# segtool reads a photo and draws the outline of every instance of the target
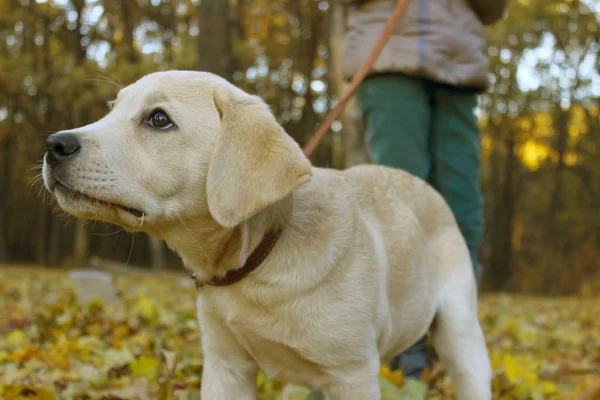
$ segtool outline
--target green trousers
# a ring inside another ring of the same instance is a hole
[[[483,234],[483,199],[480,189],[480,133],[474,112],[476,104],[476,93],[472,90],[457,88],[422,79],[408,77],[401,74],[380,74],[367,77],[358,89],[357,96],[362,109],[367,133],[367,144],[373,163],[403,169],[429,182],[446,200],[452,210],[470,251],[476,275],[480,276],[478,254]]]

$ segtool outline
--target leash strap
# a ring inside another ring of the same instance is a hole
[[[328,132],[333,122],[337,119],[352,96],[360,84],[364,79],[379,56],[383,48],[388,41],[399,19],[403,14],[408,4],[409,0],[399,0],[383,31],[375,45],[369,57],[354,76],[349,87],[343,95],[341,99],[333,110],[329,113],[324,121],[305,146],[303,150],[307,157],[311,155],[317,147],[323,138]]]

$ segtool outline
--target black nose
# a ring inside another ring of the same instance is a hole
[[[46,141],[48,160],[50,163],[55,164],[66,161],[75,157],[79,152],[81,148],[80,144],[76,136],[71,133],[57,133],[48,137]]]

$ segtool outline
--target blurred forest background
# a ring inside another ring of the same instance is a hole
[[[92,256],[157,269],[179,266],[179,260],[159,241],[118,231],[114,226],[70,220],[56,211],[39,184],[32,185],[43,155],[45,138],[49,133],[90,123],[107,113],[107,102],[117,96],[118,82],[127,85],[148,72],[170,69],[195,69],[215,72],[267,100],[284,128],[303,145],[345,88],[340,72],[344,14],[342,0],[0,0],[0,263],[37,263],[43,265],[86,265]],[[483,188],[486,199],[486,232],[482,258],[485,269],[484,288],[551,294],[599,293],[600,287],[600,104],[600,32],[598,28],[600,0],[511,0],[507,18],[488,30],[491,86],[481,97],[478,111],[482,128]],[[360,114],[352,104],[313,157],[315,165],[341,168],[367,161],[363,146]]]

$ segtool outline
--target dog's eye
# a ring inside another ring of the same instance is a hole
[[[174,125],[165,112],[161,110],[155,110],[150,116],[147,120],[147,123],[156,128],[161,129],[168,129]]]

